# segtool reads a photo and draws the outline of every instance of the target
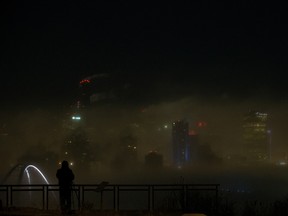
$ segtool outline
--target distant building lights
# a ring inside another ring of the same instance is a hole
[[[281,166],[286,166],[288,164],[284,161],[280,161],[279,164]]]
[[[72,120],[81,120],[81,117],[79,116],[72,116]]]
[[[168,127],[168,125],[164,125],[164,128],[167,129]]]
[[[267,116],[269,114],[265,113],[256,112],[257,115],[262,116]]]

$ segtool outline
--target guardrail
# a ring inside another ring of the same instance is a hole
[[[153,211],[160,207],[156,205],[156,200],[162,199],[166,199],[168,207],[175,207],[179,210],[184,210],[190,207],[193,197],[193,193],[213,192],[210,196],[214,211],[217,212],[218,208],[218,192],[219,184],[135,184],[131,185],[127,184],[107,184],[73,184],[72,193],[76,194],[76,200],[78,209],[83,208],[86,202],[90,199],[96,196],[94,192],[96,192],[100,198],[100,209],[103,209],[104,193],[110,196],[110,209],[116,211],[123,210],[123,199],[130,202],[139,197],[131,194],[136,192],[141,194],[142,202],[145,202],[145,210]],[[0,185],[0,193],[2,196],[4,206],[15,206],[14,202],[17,197],[16,193],[23,192],[27,195],[26,193],[38,192],[38,201],[41,199],[42,208],[48,210],[52,194],[57,201],[59,196],[54,193],[59,191],[59,185],[35,184],[33,185]],[[6,199],[6,202],[3,200]],[[177,205],[173,204],[177,203]]]

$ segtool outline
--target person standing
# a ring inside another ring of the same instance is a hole
[[[58,178],[59,186],[60,205],[62,213],[67,213],[71,212],[71,196],[73,180],[74,180],[74,175],[73,171],[69,168],[69,165],[67,161],[65,159],[61,164],[61,168],[57,170],[56,177]]]

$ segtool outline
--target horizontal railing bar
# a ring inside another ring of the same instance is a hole
[[[115,191],[112,189],[107,189],[109,190],[105,189],[101,190],[92,189],[86,190],[88,189],[84,189],[83,191],[88,192],[99,192],[103,191],[107,192],[111,192]]]
[[[220,184],[110,184],[105,187],[120,186],[162,186],[160,187],[165,186],[220,186]],[[57,184],[2,184],[4,185],[0,185],[0,187],[20,186],[50,186],[48,187],[55,186],[55,187],[60,186]],[[99,184],[73,184],[73,186],[83,186],[87,187],[92,186],[99,186]]]
[[[214,191],[218,189],[216,189],[187,189],[187,191]]]
[[[12,189],[13,193],[15,191],[43,191],[43,189]]]
[[[143,191],[146,192],[150,190],[148,189],[119,189],[119,191],[133,191],[138,192]]]

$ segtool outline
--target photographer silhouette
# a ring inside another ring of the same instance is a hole
[[[69,166],[68,162],[64,160],[63,162],[62,160],[61,168],[57,170],[56,177],[58,178],[59,186],[60,205],[62,213],[70,213],[71,211],[71,195],[73,182],[74,178],[74,174],[72,170],[69,167]]]

